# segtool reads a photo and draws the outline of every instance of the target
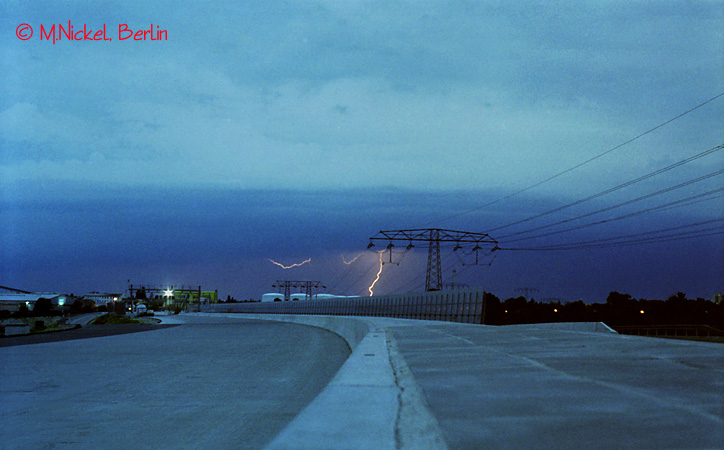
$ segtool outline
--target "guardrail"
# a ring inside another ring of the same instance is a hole
[[[241,303],[224,303],[201,306],[202,312],[235,313],[292,314],[386,317],[395,318],[434,320],[451,322],[484,324],[486,315],[485,300],[485,292],[477,287],[461,289],[367,297],[334,297],[323,299],[275,302]]]

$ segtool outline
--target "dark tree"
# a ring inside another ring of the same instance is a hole
[[[13,314],[14,317],[26,317],[29,315],[29,311],[28,307],[25,303],[21,303],[18,308],[18,311],[14,313]]]
[[[680,292],[676,294],[671,296],[667,299],[667,303],[674,304],[682,304],[687,302],[686,293]]]
[[[116,301],[113,306],[115,314],[124,315],[126,311],[126,302]]]
[[[50,315],[53,310],[52,300],[48,298],[39,298],[35,303],[33,311],[35,315],[39,316]]]
[[[76,299],[70,307],[69,309],[69,313],[72,314],[79,314],[83,312],[83,301],[80,299]]]
[[[631,295],[627,294],[623,294],[616,291],[611,291],[607,298],[606,303],[612,306],[623,306],[629,304],[632,300]]]

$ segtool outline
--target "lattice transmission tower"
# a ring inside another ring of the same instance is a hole
[[[303,288],[307,299],[309,300],[313,299],[312,295],[313,289],[317,289],[321,288],[326,289],[326,286],[323,286],[321,281],[293,280],[277,280],[275,284],[271,286],[275,288],[280,288],[284,290],[284,301],[289,301],[291,298],[291,288]]]
[[[463,245],[474,244],[472,249],[476,254],[476,264],[478,260],[478,251],[491,246],[491,251],[499,250],[498,242],[487,234],[434,228],[424,229],[394,230],[380,231],[377,235],[370,237],[369,249],[374,246],[374,241],[388,241],[387,249],[392,253],[393,242],[403,241],[408,243],[406,251],[414,247],[413,242],[426,242],[428,246],[428,255],[425,288],[426,291],[433,291],[442,289],[443,285],[442,278],[442,268],[440,252],[441,243],[446,244],[455,244],[453,252],[463,249]]]

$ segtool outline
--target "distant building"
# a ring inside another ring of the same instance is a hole
[[[202,290],[201,286],[155,285],[144,284],[138,285],[129,284],[127,292],[129,298],[143,301],[148,304],[156,304],[160,303],[164,308],[186,310],[193,305],[198,309],[200,304],[218,303],[219,299],[218,294],[218,290]]]
[[[280,293],[266,293],[262,295],[262,302],[283,301],[284,295]],[[312,294],[312,300],[327,300],[337,298],[343,298],[346,296],[331,294]],[[289,296],[292,301],[309,300],[308,296],[304,293],[294,293]]]
[[[156,295],[152,297],[155,299],[163,299],[167,305],[172,305],[184,303],[199,303],[199,297],[201,305],[202,304],[218,303],[218,291],[200,291],[197,289],[178,288],[167,291],[169,293],[163,293],[166,295]],[[152,299],[150,295],[148,299]]]
[[[118,293],[109,293],[91,292],[91,293],[84,295],[82,299],[94,301],[97,306],[106,305],[113,302],[119,301],[123,301],[127,298],[124,294]]]
[[[261,301],[264,302],[282,301],[284,297],[284,295],[280,293],[266,293],[262,295],[262,297]]]
[[[64,294],[54,293],[32,293],[10,292],[0,292],[0,310],[4,310],[14,312],[20,310],[21,305],[25,305],[29,310],[33,310],[38,299],[43,298],[50,299],[54,306],[62,307],[65,306],[68,301],[68,296]]]

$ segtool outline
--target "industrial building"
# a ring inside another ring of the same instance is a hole
[[[91,293],[84,295],[82,299],[93,301],[96,306],[106,305],[113,302],[120,301],[124,301],[128,298],[124,294],[120,293],[109,293],[91,292]]]
[[[205,291],[197,289],[185,288],[181,288],[179,289],[173,289],[160,298],[172,300],[176,302],[181,302],[185,301],[189,303],[198,303],[200,298],[202,304],[218,303],[218,290],[210,291]],[[155,298],[159,298],[157,295]]]
[[[33,310],[36,302],[41,298],[50,299],[54,306],[62,307],[69,301],[69,297],[65,294],[44,292],[32,292],[1,286],[0,287],[0,310],[15,312],[20,310],[23,304],[29,310]]]
[[[281,293],[264,293],[261,300],[263,302],[283,301],[285,295]],[[346,296],[330,294],[313,294],[311,297],[312,300],[325,300],[333,298],[341,298]],[[293,293],[289,295],[291,301],[308,300],[311,298],[305,293]]]
[[[137,285],[129,284],[128,293],[130,298],[142,301],[155,302],[162,303],[164,308],[178,308],[187,309],[189,305],[193,305],[218,303],[218,290],[202,290],[200,286],[153,285],[149,284]]]

